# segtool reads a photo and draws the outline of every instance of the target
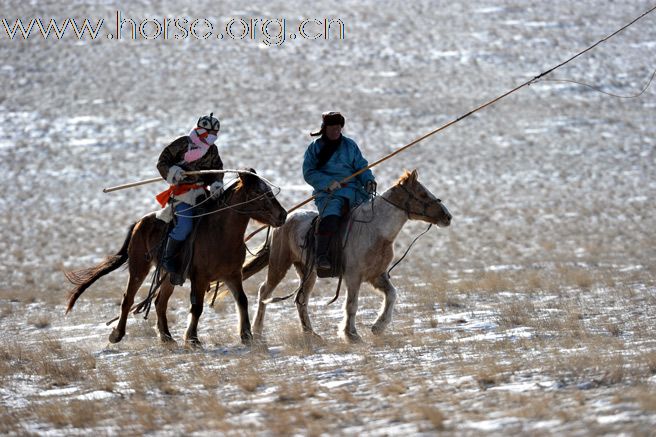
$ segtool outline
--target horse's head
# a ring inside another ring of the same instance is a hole
[[[413,169],[412,173],[407,170],[392,189],[392,202],[407,213],[409,218],[413,220],[420,220],[437,225],[441,227],[445,227],[450,225],[452,217],[448,210],[441,200],[435,196],[417,180],[417,171]]]
[[[247,215],[251,218],[269,226],[278,227],[284,224],[287,216],[287,212],[278,201],[271,189],[269,185],[256,175],[254,169],[250,169],[239,173],[240,183],[236,190],[244,193],[241,202],[243,205],[234,209]]]

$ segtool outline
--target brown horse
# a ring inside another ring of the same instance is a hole
[[[344,268],[343,279],[347,288],[347,296],[344,306],[344,317],[340,332],[347,341],[361,341],[355,325],[360,285],[368,281],[384,298],[382,308],[372,328],[373,334],[381,334],[390,323],[397,292],[390,280],[388,268],[394,256],[393,243],[407,220],[418,220],[444,227],[450,226],[452,217],[445,205],[417,180],[417,170],[403,174],[396,184],[379,196],[359,206],[353,211],[351,229],[344,250]],[[285,276],[290,267],[294,266],[301,281],[301,285],[295,300],[303,331],[314,336],[318,336],[313,330],[307,310],[309,298],[316,280],[315,266],[305,255],[305,238],[317,213],[313,211],[297,211],[291,215],[285,224],[272,232],[269,250],[262,250],[244,266],[243,277],[247,278],[268,266],[267,279],[260,285],[258,297],[258,308],[254,319],[253,330],[257,339],[262,336],[265,309],[275,288]]]
[[[236,301],[239,313],[240,336],[243,343],[249,343],[252,338],[248,313],[248,301],[242,285],[242,267],[245,257],[244,233],[251,218],[270,226],[277,227],[285,223],[287,213],[277,200],[268,185],[253,173],[240,173],[240,182],[228,188],[220,200],[212,200],[205,203],[207,212],[220,211],[203,217],[198,226],[189,273],[191,284],[191,302],[189,323],[184,337],[186,342],[200,344],[197,334],[197,324],[202,313],[204,296],[211,282],[221,280],[227,285]],[[77,287],[71,292],[66,313],[70,311],[81,294],[98,279],[128,262],[129,280],[122,300],[120,317],[117,325],[109,336],[109,342],[118,343],[125,335],[128,315],[133,305],[136,293],[159,256],[158,249],[168,225],[155,217],[155,213],[151,213],[132,225],[120,250],[97,265],[87,269],[66,273],[66,277]],[[157,323],[160,339],[165,342],[174,341],[169,331],[166,315],[168,301],[175,287],[165,277],[156,299]]]

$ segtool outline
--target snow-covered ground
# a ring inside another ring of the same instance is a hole
[[[218,143],[226,168],[252,167],[281,187],[280,201],[289,208],[311,193],[300,174],[303,153],[324,110],[341,110],[347,117],[346,134],[356,139],[370,162],[554,66],[653,7],[648,1],[347,1],[316,4],[291,0],[250,3],[225,2],[6,2],[0,17],[12,24],[18,17],[114,19],[117,8],[130,18],[192,17],[225,24],[230,18],[285,18],[296,25],[304,18],[341,18],[346,39],[289,39],[277,47],[250,40],[85,40],[9,40],[0,24],[0,172],[5,201],[0,202],[0,381],[0,432],[18,434],[158,433],[167,434],[218,432],[285,434],[433,434],[437,430],[457,434],[649,434],[656,425],[656,238],[653,199],[656,188],[656,84],[637,99],[614,98],[571,83],[541,81],[430,138],[374,170],[381,188],[389,186],[406,169],[418,169],[420,180],[446,203],[454,217],[451,228],[434,230],[421,239],[392,276],[400,294],[390,331],[379,339],[368,332],[380,302],[367,286],[363,292],[358,321],[364,345],[344,346],[335,333],[341,310],[324,305],[334,291],[335,281],[319,282],[311,309],[314,322],[326,344],[308,344],[298,333],[294,305],[281,303],[267,313],[268,348],[247,349],[237,345],[235,309],[227,299],[203,315],[200,331],[205,350],[165,349],[158,344],[149,320],[131,319],[124,342],[108,347],[106,321],[116,315],[127,273],[119,271],[97,282],[68,317],[63,317],[67,286],[61,270],[89,266],[120,247],[127,226],[157,206],[153,197],[163,183],[103,195],[103,187],[156,176],[155,162],[162,147],[189,130],[199,115],[214,111],[223,123]],[[546,78],[582,81],[616,95],[639,93],[656,67],[656,15],[651,15]],[[172,301],[173,335],[180,339],[185,322],[188,291],[179,289]],[[396,245],[402,251],[424,225],[410,222]],[[260,275],[245,284],[252,305]],[[290,275],[278,293],[296,286]]]

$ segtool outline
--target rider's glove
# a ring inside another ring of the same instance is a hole
[[[170,167],[166,179],[169,184],[175,185],[179,183],[184,177],[184,172],[182,168],[174,165]]]
[[[370,180],[366,182],[365,188],[366,192],[370,195],[372,195],[376,192],[377,184],[374,180]]]
[[[218,198],[224,191],[224,185],[222,181],[216,181],[210,185],[210,193],[211,197],[213,197]]]
[[[338,190],[342,188],[341,184],[338,181],[334,180],[328,185],[327,190],[329,193],[333,193],[333,192]]]

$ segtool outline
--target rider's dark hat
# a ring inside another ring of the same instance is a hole
[[[332,111],[330,112],[324,112],[322,115],[322,122],[321,129],[317,132],[311,133],[310,136],[319,136],[323,134],[326,126],[339,125],[343,127],[345,124],[345,118],[340,112]]]

